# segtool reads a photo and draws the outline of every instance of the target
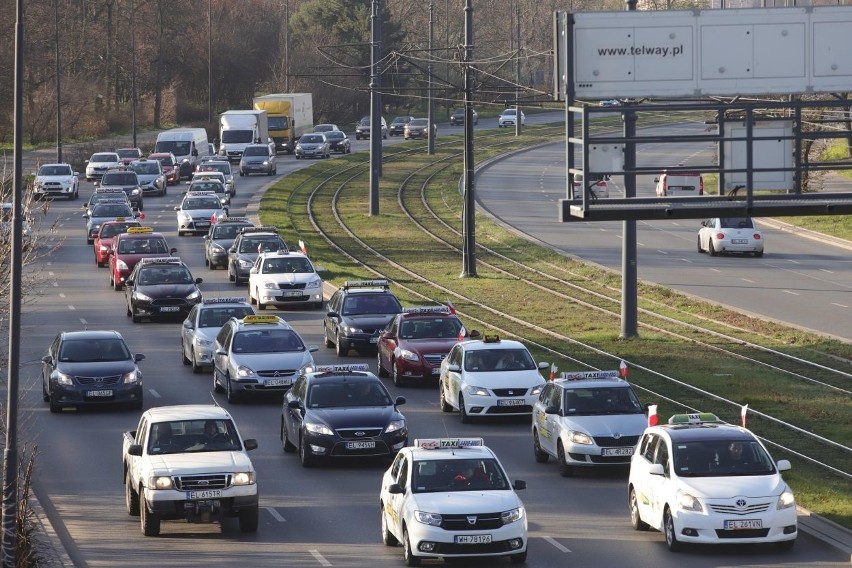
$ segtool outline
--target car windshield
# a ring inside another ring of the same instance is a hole
[[[528,370],[535,370],[537,367],[527,349],[505,349],[495,348],[493,349],[479,349],[472,351],[466,351],[464,359],[464,370],[470,372],[494,372]]]
[[[409,117],[400,116],[402,117],[395,117],[392,122],[398,124],[403,123],[407,123],[411,120]]]
[[[327,140],[341,140],[345,138],[345,134],[341,131],[334,131],[326,133],[326,136]]]
[[[453,111],[453,115],[458,116],[464,116],[465,114],[465,109],[463,108],[458,108]]]
[[[60,362],[76,363],[81,362],[109,362],[126,361],[131,358],[130,352],[123,340],[116,338],[95,339],[87,338],[85,339],[71,339],[63,341],[60,346],[58,358]]]
[[[751,218],[719,218],[720,228],[746,228],[750,229],[754,227],[753,223]]]
[[[396,298],[389,294],[354,294],[345,298],[342,311],[342,315],[386,314],[395,314],[401,312],[401,306]]]
[[[433,318],[419,318],[402,322],[400,334],[400,338],[413,340],[420,339],[447,338],[457,339],[462,325],[458,319],[447,317],[437,317]]]
[[[300,141],[302,142],[309,143],[322,143],[323,139],[323,137],[318,135],[303,135]]]
[[[309,391],[307,401],[308,408],[329,408],[352,407],[383,406],[390,406],[392,402],[387,392],[380,383],[372,381],[323,382],[318,381],[312,384]]]
[[[198,321],[198,327],[203,328],[220,328],[226,324],[230,318],[235,317],[241,319],[248,315],[253,315],[254,311],[248,306],[235,306],[231,307],[219,306],[214,307],[207,307],[200,310]]]
[[[123,204],[118,204],[102,203],[95,206],[92,211],[91,217],[112,217],[133,216],[133,212],[130,208]]]
[[[627,387],[601,387],[599,388],[586,388],[566,389],[564,402],[565,414],[570,415],[597,415],[620,414],[640,414],[644,412],[640,402],[631,388]]]
[[[215,224],[212,237],[213,240],[234,240],[240,229],[248,225],[231,223]]]
[[[41,176],[69,176],[73,173],[70,166],[66,165],[51,165],[49,166],[43,166],[39,168],[38,175]]]
[[[245,239],[241,240],[239,248],[239,253],[252,253],[267,252],[279,250],[286,248],[283,242],[279,238],[266,237],[268,238],[256,239]]]
[[[115,152],[122,158],[137,158],[142,154],[136,149],[120,149]]]
[[[117,154],[95,154],[90,158],[90,162],[106,163],[110,163],[117,162]]]
[[[336,126],[329,124],[320,124],[322,125],[317,125],[314,129],[315,132],[327,132],[336,130]]]
[[[268,130],[285,130],[289,128],[289,122],[287,117],[274,117],[270,116],[268,119]]]
[[[168,254],[168,248],[164,239],[160,238],[127,238],[121,240],[118,247],[118,252],[122,254]]]
[[[163,265],[153,266],[144,266],[138,273],[136,281],[137,286],[163,285],[174,284],[192,284],[194,281],[191,274],[188,269],[180,265]]]
[[[126,233],[128,228],[132,226],[139,226],[139,223],[107,223],[103,225],[102,224],[99,235],[101,239],[113,237],[118,234]]]
[[[305,347],[301,339],[295,331],[287,329],[256,329],[241,331],[234,336],[232,347],[233,352],[239,354],[246,354],[292,352],[300,352],[305,351]]]
[[[502,112],[503,116],[514,116],[516,113],[517,112],[513,109],[507,109]]]
[[[244,151],[244,156],[269,156],[269,149],[265,146],[248,146]]]
[[[170,153],[176,156],[186,156],[190,154],[191,143],[188,141],[157,141],[155,149],[158,152]]]
[[[442,460],[416,460],[413,465],[411,488],[413,493],[497,490],[509,490],[511,485],[496,460],[492,459],[446,459]]]
[[[119,172],[121,173],[109,173],[105,174],[102,181],[102,185],[137,185],[137,178],[135,173]]]
[[[220,172],[226,175],[230,174],[230,168],[229,164],[223,163],[217,163],[209,163],[202,165],[200,169],[201,171],[216,172]]]
[[[172,166],[176,163],[175,162],[172,157],[173,156],[167,156],[163,157],[157,158],[161,165],[166,166]]]
[[[200,182],[192,182],[188,190],[192,192],[203,191],[210,191],[218,193],[224,193],[225,191],[224,185],[220,182],[214,181],[204,181]]]
[[[253,132],[250,130],[226,130],[222,132],[222,144],[237,144],[250,143],[254,142]]]
[[[160,168],[157,162],[151,162],[149,163],[137,163],[132,166],[134,170],[137,174],[160,174]]]
[[[674,442],[673,447],[674,470],[679,477],[714,477],[767,475],[775,473],[775,466],[770,456],[756,440],[746,439],[742,440],[709,440]]]
[[[193,452],[229,451],[242,451],[242,445],[233,422],[228,419],[207,419],[205,420],[190,420],[153,423],[147,443],[149,454],[154,455]]]
[[[308,259],[301,257],[291,257],[287,258],[268,258],[264,260],[260,271],[264,274],[297,273],[314,273],[313,267]]]
[[[428,119],[413,119],[409,124],[409,126],[414,127],[424,127],[428,125]]]
[[[184,199],[181,209],[186,210],[198,210],[221,209],[221,203],[218,198],[214,196],[202,197],[188,198]]]

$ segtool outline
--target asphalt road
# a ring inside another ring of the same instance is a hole
[[[132,323],[125,315],[123,294],[110,290],[106,271],[95,266],[91,245],[85,244],[80,202],[54,202],[48,215],[59,220],[60,249],[39,268],[41,286],[25,309],[22,348],[20,438],[38,446],[35,490],[76,567],[278,566],[401,566],[402,550],[383,547],[379,536],[378,491],[385,462],[355,462],[304,470],[294,455],[283,453],[278,438],[280,400],[263,400],[230,406],[221,395],[212,395],[211,374],[195,375],[180,363],[179,322]],[[142,537],[138,519],[125,513],[120,453],[122,432],[135,428],[140,413],[118,409],[84,410],[51,414],[41,398],[40,358],[57,332],[88,327],[120,330],[133,351],[147,354],[141,365],[145,383],[145,407],[215,401],[231,410],[245,437],[258,438],[260,447],[250,455],[258,471],[262,510],[257,534],[241,535],[235,523],[223,526],[164,522],[161,538]],[[849,557],[804,534],[792,553],[780,552],[771,547],[731,547],[699,548],[677,555],[667,552],[660,533],[638,533],[631,530],[626,508],[626,471],[561,478],[555,463],[538,464],[533,460],[529,422],[461,424],[458,416],[439,412],[435,386],[400,389],[387,381],[388,390],[409,400],[402,408],[409,422],[412,437],[481,436],[493,447],[513,478],[526,480],[530,487],[520,494],[528,510],[530,538],[528,566],[545,568],[559,565],[630,566],[663,568],[733,566],[846,566]],[[201,286],[205,296],[229,296],[246,291],[228,282],[225,271],[209,271],[204,267],[201,237],[176,237],[174,207],[179,193],[172,188],[166,197],[145,200],[146,221],[164,233],[196,275],[206,279]],[[322,345],[321,311],[277,311],[297,328],[308,344]],[[270,178],[240,178],[231,213],[239,215]],[[280,175],[311,163],[281,156],[278,169]],[[340,362],[331,349],[322,348],[314,355],[319,363]],[[495,561],[465,562],[465,566],[494,566]],[[374,365],[374,356],[345,358]],[[92,184],[84,184],[83,198],[91,192]]]

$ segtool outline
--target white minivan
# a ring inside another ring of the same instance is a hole
[[[656,195],[659,197],[702,196],[704,189],[703,178],[701,174],[697,172],[682,172],[668,173],[664,171],[655,179],[656,185]]]
[[[180,166],[180,179],[190,179],[195,169],[196,163],[209,154],[209,146],[206,129],[202,128],[174,128],[160,133],[157,138],[154,153],[173,153]]]

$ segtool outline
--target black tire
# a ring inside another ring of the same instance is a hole
[[[193,374],[201,374],[203,371],[203,367],[199,365],[195,359],[195,356],[193,352],[193,356],[191,362],[192,370]]]
[[[557,459],[560,466],[560,474],[564,477],[572,477],[574,474],[574,468],[566,463],[566,457],[564,448],[560,440],[557,446]]]
[[[284,452],[289,453],[293,453],[296,451],[297,447],[289,440],[286,425],[282,417],[280,437],[282,442],[282,448]]]
[[[527,551],[517,554],[512,555],[509,557],[512,564],[525,564],[527,557]]]
[[[91,238],[87,237],[86,241],[89,245],[93,244],[94,240]]]
[[[664,512],[663,517],[663,530],[666,540],[666,545],[669,551],[674,552],[678,552],[683,549],[683,545],[677,538],[670,509],[667,507]]]
[[[301,436],[299,446],[299,456],[301,464],[303,468],[312,468],[315,464],[316,458],[309,453],[304,437]]]
[[[701,245],[701,242],[700,235],[697,239],[697,250],[699,253],[703,253],[704,252]]]
[[[259,292],[256,288],[256,302],[259,311],[263,311],[266,310],[267,305],[266,304],[261,302]]]
[[[215,393],[222,393],[224,390],[217,380],[217,373],[214,365],[213,374],[213,389]]]
[[[776,542],[776,547],[777,549],[786,551],[791,550],[795,547],[796,539],[791,540]]]
[[[50,398],[50,394],[48,392],[45,384],[43,378],[42,380],[42,389],[43,401],[45,402],[49,402]]]
[[[140,505],[138,493],[133,489],[129,471],[125,473],[125,491],[126,509],[129,516],[140,516]]]
[[[714,257],[718,254],[713,244],[712,240],[710,240],[708,244],[708,251],[709,255]]]
[[[377,351],[377,375],[382,378],[387,377],[389,375],[387,371],[383,367],[381,363],[381,357],[380,352]]]
[[[183,342],[182,341],[181,345],[181,349],[182,363],[185,366],[192,364],[190,360],[186,355],[184,347]]]
[[[646,531],[650,529],[649,525],[642,520],[639,512],[638,501],[636,494],[635,488],[631,486],[629,490],[629,508],[631,520],[631,525],[635,531]]]
[[[335,350],[337,357],[344,357],[349,353],[349,348],[342,340],[338,333],[336,337]]]
[[[226,396],[227,402],[233,404],[237,402],[238,398],[237,394],[232,390],[230,378],[226,376],[225,379],[226,386],[225,388],[226,392]]]
[[[52,396],[50,396],[49,399],[49,408],[51,413],[59,413],[62,411],[63,407],[59,404],[55,403]]]
[[[439,393],[439,402],[440,410],[445,413],[449,413],[453,411],[452,407],[446,400],[445,394],[445,390],[442,382],[440,382]]]
[[[101,268],[103,268],[105,266],[105,262],[98,261],[96,258],[96,265]]]
[[[550,457],[547,453],[542,450],[540,443],[539,435],[537,430],[534,430],[533,435],[533,446],[535,461],[538,463],[547,463]]]
[[[404,550],[404,561],[405,565],[411,567],[415,567],[420,565],[420,557],[414,556],[411,549],[411,545],[407,528],[403,527],[403,543],[402,543]]]
[[[326,348],[330,348],[334,347],[334,343],[330,340],[328,336],[327,331],[324,331],[325,343]]]
[[[257,532],[259,521],[259,508],[256,506],[250,508],[241,510],[239,513],[239,529],[241,533],[253,533]]]
[[[396,546],[398,543],[398,541],[394,535],[390,531],[387,524],[387,516],[384,510],[384,504],[380,503],[381,521],[381,529],[382,541],[385,546],[392,547]]]
[[[161,523],[160,518],[147,510],[144,497],[144,489],[143,492],[140,496],[140,519],[142,534],[145,536],[159,536],[161,527]]]
[[[460,392],[458,398],[459,411],[461,422],[465,424],[471,423],[472,419],[467,413],[465,407],[463,396]]]
[[[395,386],[400,387],[405,386],[405,382],[404,378],[400,375],[398,368],[394,359],[390,361],[391,366],[391,370],[390,370],[393,382]]]
[[[754,253],[755,258],[759,258],[763,257],[764,253],[763,251],[758,251]],[[785,542],[796,542],[794,541],[782,541]]]

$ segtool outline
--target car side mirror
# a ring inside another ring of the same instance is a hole
[[[404,494],[404,490],[402,488],[398,483],[392,483],[388,488],[388,492],[391,494]]]
[[[169,249],[171,255],[177,253],[177,248],[173,248],[175,247]]]
[[[665,474],[663,465],[655,463],[656,464],[651,464],[648,470],[649,475],[653,475],[664,476]]]
[[[203,278],[200,277],[195,279],[195,284],[199,284],[203,283]]]
[[[789,460],[784,459],[777,461],[776,466],[779,472],[791,470],[791,464]]]
[[[134,286],[135,282],[135,280],[133,279],[129,279],[125,281],[125,285],[130,287]]]
[[[174,211],[178,211],[180,208],[180,206],[174,206]]]
[[[144,354],[138,353],[134,355],[134,361],[137,362],[144,360],[146,357]]]
[[[236,253],[237,251],[235,247],[230,247],[228,251],[230,253]]]
[[[190,330],[194,329],[194,326],[192,321],[190,320],[184,320],[183,325],[184,328]]]
[[[127,451],[129,455],[136,456],[141,456],[142,454],[142,445],[138,444],[132,444],[128,446],[128,450]]]
[[[89,218],[89,214],[88,213],[84,213],[82,216],[87,219]]]
[[[554,406],[548,406],[544,409],[544,413],[548,415],[558,415],[559,411],[558,407]]]
[[[193,149],[192,152],[192,156],[197,157],[199,154],[197,149]]]
[[[447,369],[448,371],[455,372],[459,372],[461,369],[459,365],[454,363],[450,364],[448,364]]]
[[[513,484],[513,489],[516,490],[522,490],[526,489],[527,485],[526,481],[522,480],[515,480]]]
[[[403,396],[398,396],[395,400],[395,405],[402,405],[406,403],[406,398]]]
[[[46,355],[41,359],[43,363],[49,364],[52,362],[52,358],[50,355]]]
[[[256,439],[247,439],[242,442],[246,451],[250,451],[255,449],[258,447],[258,443]]]
[[[550,367],[550,364],[546,362],[539,362],[538,364],[538,368],[541,369],[546,369]]]
[[[297,409],[301,408],[301,402],[298,400],[291,400],[287,402],[287,407],[291,409]]]
[[[249,272],[251,273],[249,274],[258,274],[258,272],[257,267],[252,267]]]

